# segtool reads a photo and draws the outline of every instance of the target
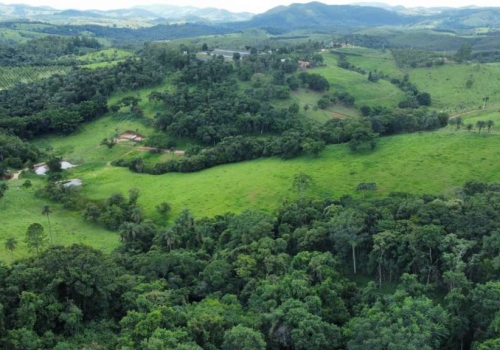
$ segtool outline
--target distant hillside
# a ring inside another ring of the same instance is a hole
[[[305,4],[293,4],[289,6],[279,6],[255,17],[242,25],[246,27],[263,27],[292,29],[307,28],[330,28],[350,26],[355,27],[363,27],[387,25],[403,25],[415,21],[415,19],[395,12],[376,7],[341,5],[328,5],[317,2],[312,2]]]
[[[197,18],[201,20],[215,22],[230,22],[245,21],[252,18],[253,14],[249,13],[234,13],[226,10],[214,8],[203,8],[203,9],[192,7],[186,7],[162,4],[155,5],[145,5],[136,7],[136,9],[142,9],[156,14],[161,17],[171,20],[175,20],[179,21]]]
[[[88,23],[97,23],[105,25],[113,25],[118,23],[112,21],[117,21],[134,20],[146,23],[181,22],[198,22],[213,23],[245,21],[250,19],[253,15],[249,13],[233,13],[226,10],[214,8],[201,8],[165,5],[148,5],[125,9],[116,9],[108,11],[88,10],[83,11],[70,9],[64,10],[59,10],[48,7],[34,7],[22,4],[6,5],[0,3],[0,19],[15,20],[25,19],[32,20],[41,20],[58,24],[65,21],[70,22],[73,18],[78,18],[80,25],[83,19],[88,19]]]

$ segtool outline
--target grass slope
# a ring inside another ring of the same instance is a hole
[[[417,68],[409,71],[410,79],[421,91],[426,91],[430,93],[433,99],[433,107],[443,109],[452,113],[464,110],[476,109],[483,105],[482,100],[486,96],[490,98],[489,105],[500,105],[500,64],[496,63],[490,64],[462,64],[458,65],[454,64],[447,64],[441,67],[427,68]],[[470,89],[466,88],[466,83],[469,78],[474,82]]]
[[[394,58],[389,50],[378,50],[359,47],[355,47],[353,48],[347,48],[336,50],[339,52],[347,54],[347,58],[350,63],[357,67],[365,69],[367,71],[375,71],[382,72],[392,77],[402,77],[404,73],[398,68]],[[354,55],[348,55],[350,54],[356,54]]]
[[[359,182],[376,182],[379,188],[376,194],[386,194],[393,191],[401,191],[415,193],[441,193],[445,190],[462,185],[466,180],[500,181],[500,135],[493,133],[489,135],[461,130],[456,132],[445,129],[437,132],[405,135],[383,138],[376,151],[351,154],[346,145],[330,146],[318,158],[302,157],[287,161],[273,158],[222,166],[191,174],[169,174],[158,176],[131,173],[126,169],[97,164],[91,164],[72,170],[74,177],[83,178],[85,194],[92,198],[103,199],[115,192],[125,192],[132,187],[138,187],[142,193],[139,203],[145,208],[147,215],[156,216],[154,206],[164,201],[172,203],[174,216],[187,207],[198,216],[221,214],[228,211],[239,212],[249,208],[274,211],[282,198],[296,197],[296,193],[291,189],[294,173],[305,172],[312,176],[316,183],[308,194],[321,197],[331,196],[336,197],[346,194],[359,195],[354,191]]]
[[[6,193],[5,197],[0,200],[0,220],[1,224],[0,235],[0,261],[8,263],[23,257],[29,256],[30,254],[24,241],[27,228],[31,223],[39,223],[43,225],[48,237],[49,231],[47,219],[41,212],[44,204],[50,204],[53,212],[50,217],[54,244],[63,245],[69,245],[75,243],[84,243],[106,252],[113,250],[119,243],[119,238],[117,234],[86,223],[79,213],[66,211],[60,206],[35,197],[34,192],[44,186],[44,179],[30,174],[27,178],[32,181],[33,187],[28,190],[22,188],[18,189],[24,181],[24,179],[9,182],[9,189]],[[10,237],[15,237],[18,243],[16,250],[12,254],[5,249],[5,242]]]
[[[327,66],[310,70],[311,73],[316,73],[325,77],[331,84],[331,91],[338,91],[342,92],[347,91],[356,98],[355,106],[359,108],[364,105],[373,106],[380,105],[384,106],[395,107],[401,101],[405,99],[404,93],[395,86],[384,80],[380,80],[375,83],[367,80],[367,75],[363,75],[359,73],[343,69],[337,66],[337,56],[329,53],[324,54],[324,59]]]

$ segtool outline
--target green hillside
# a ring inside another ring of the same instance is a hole
[[[483,105],[483,98],[490,97],[487,106],[500,105],[500,89],[498,83],[500,80],[500,65],[496,63],[491,64],[445,64],[444,66],[431,68],[421,68],[413,69],[408,72],[410,76],[410,80],[415,83],[420,90],[429,92],[433,99],[433,107],[443,109],[453,113],[458,113],[462,110],[469,110],[481,108]],[[469,79],[472,83],[471,87],[466,87]]]

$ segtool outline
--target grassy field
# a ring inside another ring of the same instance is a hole
[[[351,48],[345,48],[334,51],[336,52],[348,54],[347,59],[351,64],[357,67],[365,69],[367,71],[378,71],[393,77],[401,77],[405,74],[398,68],[390,50],[378,50],[359,47],[355,47]],[[353,54],[355,55],[348,55]]]
[[[261,29],[246,29],[241,32],[222,35],[213,35],[179,39],[171,41],[171,44],[178,45],[182,44],[187,45],[196,46],[200,48],[205,42],[210,48],[241,49],[246,46],[255,47],[262,50],[266,45],[280,43],[296,44],[301,42],[316,41],[331,41],[333,35],[327,34],[314,33],[308,30],[298,30],[282,35],[272,35]]]
[[[461,185],[467,180],[500,181],[500,134],[495,130],[500,128],[500,117],[485,112],[464,117],[465,122],[492,119],[497,124],[488,135],[485,130],[480,136],[476,130],[470,132],[446,128],[436,132],[394,136],[381,139],[377,151],[351,154],[346,145],[330,146],[319,158],[303,157],[287,161],[273,158],[222,166],[192,174],[169,174],[158,176],[131,173],[126,169],[109,166],[104,160],[119,156],[124,150],[121,145],[111,151],[103,148],[87,149],[74,147],[71,154],[86,153],[81,158],[84,165],[71,170],[71,177],[81,178],[84,182],[84,193],[91,198],[102,199],[115,192],[126,192],[129,188],[136,187],[142,191],[140,203],[145,209],[148,216],[156,217],[154,206],[164,201],[172,203],[174,216],[185,208],[191,209],[197,216],[222,214],[227,211],[239,212],[250,208],[271,211],[277,208],[281,199],[297,195],[290,189],[294,173],[303,172],[310,174],[316,182],[309,195],[322,197],[331,196],[335,197],[345,194],[359,195],[354,190],[359,182],[376,182],[379,188],[377,195],[386,194],[392,191],[403,191],[415,193],[441,193],[446,190]],[[62,139],[69,145],[82,143],[81,136],[77,135]]]
[[[58,59],[64,61],[70,59],[74,59],[82,64],[91,64],[105,62],[110,62],[119,60],[123,60],[129,57],[133,56],[133,52],[127,50],[111,48],[101,50],[83,55],[73,55],[63,56]]]
[[[71,67],[63,66],[48,66],[44,67],[0,67],[0,89],[6,89],[17,83],[28,83],[43,79],[49,78],[51,76],[57,74],[67,74],[71,69]]]
[[[105,230],[99,227],[86,223],[78,212],[70,212],[57,205],[35,197],[34,192],[45,185],[43,178],[32,175],[27,175],[34,186],[28,190],[17,188],[23,183],[24,179],[9,182],[10,187],[5,196],[0,202],[0,220],[1,224],[0,235],[0,261],[8,263],[20,258],[25,257],[30,254],[24,241],[27,228],[31,223],[41,223],[49,237],[49,229],[47,219],[41,212],[44,204],[50,204],[52,211],[50,217],[54,244],[67,245],[75,243],[85,243],[108,253],[119,244],[119,238],[117,234]],[[12,254],[5,249],[5,241],[10,237],[15,237],[18,243],[16,250]]]
[[[50,136],[34,142],[40,149],[45,150],[51,149],[56,154],[63,155],[65,159],[75,164],[79,164],[91,162],[100,162],[105,163],[117,159],[130,152],[134,152],[135,143],[131,142],[120,142],[115,147],[110,150],[104,146],[100,146],[100,142],[105,138],[113,137],[115,133],[119,134],[128,130],[136,131],[146,136],[148,136],[153,130],[136,121],[118,121],[111,116],[107,116],[96,121],[85,125],[74,135],[66,137],[60,136]]]
[[[24,43],[32,39],[45,36],[48,34],[39,33],[23,30],[18,30],[7,28],[0,28],[0,42],[20,43]]]
[[[446,110],[452,113],[464,110],[476,109],[483,105],[482,98],[489,97],[489,105],[500,105],[500,64],[494,63],[492,64],[472,64],[468,65],[464,64],[447,64],[443,66],[431,68],[417,68],[409,71],[410,79],[422,91],[426,91],[430,93],[433,99],[433,107]],[[473,83],[472,88],[466,88],[466,82],[470,79]]]
[[[378,105],[394,107],[401,101],[405,99],[404,93],[395,86],[384,80],[380,80],[375,83],[367,80],[367,75],[363,75],[359,73],[344,69],[337,66],[337,60],[338,56],[330,53],[324,53],[324,59],[327,66],[310,70],[311,73],[316,73],[325,77],[331,83],[331,91],[347,91],[356,98],[355,106],[359,108],[364,105],[373,106]]]

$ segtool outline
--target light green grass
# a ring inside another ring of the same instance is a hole
[[[22,188],[18,189],[25,180],[9,181],[9,189],[6,193],[5,197],[0,200],[0,220],[1,224],[0,235],[0,261],[9,263],[17,259],[29,256],[30,254],[24,241],[27,228],[33,223],[40,223],[49,237],[49,229],[47,218],[41,214],[44,205],[49,204],[53,212],[50,217],[54,244],[63,245],[69,245],[75,243],[83,243],[106,252],[112,251],[119,243],[118,234],[104,230],[104,229],[85,222],[79,212],[70,212],[57,205],[35,197],[34,192],[44,186],[44,178],[29,174],[29,178],[34,185],[29,191]],[[18,243],[16,250],[12,254],[5,249],[5,241],[10,237],[14,237]]]
[[[494,126],[490,129],[489,133],[494,134],[500,134],[500,112],[497,110],[491,110],[487,111],[482,111],[469,114],[461,116],[463,124],[463,129],[469,123],[473,124],[474,128],[471,132],[479,132],[475,124],[479,121],[484,121],[486,122],[490,120],[494,122]],[[481,131],[483,133],[488,133],[487,127]],[[449,130],[457,128],[449,126]]]
[[[463,110],[467,110],[476,109],[483,105],[482,99],[487,96],[490,98],[488,105],[500,105],[500,64],[495,63],[493,64],[473,64],[469,65],[463,64],[458,65],[454,64],[445,64],[444,66],[431,68],[419,68],[410,70],[409,73],[411,82],[415,83],[419,90],[429,92],[433,100],[433,107],[446,110],[452,113],[457,113]],[[474,82],[470,89],[466,89],[466,83],[469,78]]]
[[[394,59],[390,50],[358,49],[353,51],[352,49],[347,50],[339,50],[339,52],[353,52],[363,55],[361,56],[347,56],[347,60],[352,64],[357,67],[362,68],[367,71],[375,71],[386,74],[392,77],[398,78],[404,75],[398,67]]]
[[[353,118],[359,115],[358,111],[353,108],[347,107],[341,104],[332,105],[324,110],[320,109],[314,110],[314,108],[317,104],[318,100],[324,95],[322,93],[318,93],[313,91],[301,88],[296,91],[291,93],[291,98],[292,102],[298,103],[301,109],[301,113],[305,114],[310,119],[323,123],[331,119]],[[309,105],[310,109],[306,112],[304,109],[304,105]],[[283,101],[288,105],[290,105],[290,101]]]
[[[47,34],[43,33],[32,32],[23,30],[18,30],[7,28],[0,28],[0,42],[5,42],[24,43],[32,39],[47,36]]]
[[[298,195],[291,189],[294,173],[305,172],[313,177],[315,184],[308,194],[319,197],[338,197],[345,194],[358,195],[354,190],[360,182],[376,182],[378,186],[377,196],[394,191],[439,194],[448,189],[461,186],[468,180],[500,181],[500,136],[493,133],[489,135],[465,131],[451,132],[445,129],[437,132],[405,135],[383,138],[374,152],[366,151],[351,155],[346,145],[330,146],[318,158],[304,157],[286,161],[273,158],[222,166],[191,174],[172,173],[159,176],[132,173],[127,169],[101,165],[89,165],[72,170],[73,176],[83,179],[85,194],[93,199],[103,199],[115,192],[124,192],[133,187],[139,188],[142,194],[139,203],[150,217],[156,217],[154,206],[166,200],[173,206],[173,217],[187,207],[197,216],[209,216],[231,212],[240,212],[246,209],[275,210],[283,198],[292,198]]]
[[[0,89],[6,89],[17,83],[28,83],[37,81],[41,79],[46,79],[53,75],[57,74],[64,75],[68,73],[71,69],[71,67],[61,66],[48,66],[44,67],[0,67]]]
[[[331,91],[347,91],[356,98],[355,106],[359,108],[364,105],[370,106],[382,106],[395,107],[401,101],[405,99],[405,94],[395,86],[384,80],[380,80],[376,83],[368,81],[367,76],[362,74],[344,69],[337,66],[337,56],[329,53],[323,55],[327,66],[310,70],[310,73],[316,73],[325,77],[331,83]]]
[[[92,163],[105,163],[122,157],[129,152],[139,153],[134,150],[135,143],[131,142],[120,142],[111,150],[104,146],[100,146],[100,142],[105,138],[113,137],[116,133],[120,134],[128,130],[136,131],[147,137],[153,130],[136,121],[118,121],[111,116],[107,116],[95,121],[84,125],[80,130],[73,135],[69,136],[50,136],[39,139],[34,142],[41,150],[51,150],[53,153],[63,155],[64,158],[75,164]]]
[[[105,49],[89,53],[82,55],[69,55],[60,57],[55,61],[59,60],[66,61],[69,59],[74,59],[78,62],[85,64],[89,64],[105,62],[110,62],[119,60],[123,60],[129,57],[133,57],[133,52],[127,50],[112,48]]]

